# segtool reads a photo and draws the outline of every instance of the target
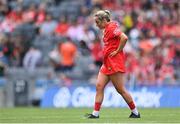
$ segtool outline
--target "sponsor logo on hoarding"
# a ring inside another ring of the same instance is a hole
[[[69,89],[65,87],[61,88],[60,88],[58,92],[54,95],[53,102],[53,103],[55,107],[66,107],[70,106],[75,107],[92,107],[94,103],[95,92],[96,91],[91,89],[93,88],[87,87],[77,87],[72,91]],[[140,89],[142,90],[130,92],[132,95],[135,101],[137,106],[142,107],[160,107],[160,100],[163,94],[162,93],[162,92],[149,91],[145,88]],[[124,100],[123,99],[117,92],[114,88],[115,87],[107,87],[105,90],[105,95],[103,103],[103,106],[108,107],[119,107],[119,106],[123,107],[127,106]]]

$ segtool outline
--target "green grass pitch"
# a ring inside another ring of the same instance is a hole
[[[65,109],[59,108],[51,108],[47,109],[35,108],[1,108],[0,111],[0,123],[180,123],[180,108],[156,108],[150,109],[140,108],[139,110],[141,113],[141,118],[139,119],[129,119],[128,117],[130,113],[129,109],[125,108],[102,108],[100,115],[100,119],[87,119],[83,116],[87,113],[89,113],[93,110],[89,108],[63,108]]]

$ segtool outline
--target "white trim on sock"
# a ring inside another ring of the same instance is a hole
[[[91,113],[95,116],[99,116],[99,111],[95,111],[95,110]]]
[[[138,108],[133,108],[135,109],[131,110],[134,114],[138,115],[139,113],[137,109]]]

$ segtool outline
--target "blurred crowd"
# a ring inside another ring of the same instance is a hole
[[[102,33],[96,27],[93,20],[93,13],[100,9],[107,9],[111,11],[113,20],[119,22],[121,30],[128,35],[129,39],[124,50],[126,54],[127,76],[126,81],[140,85],[163,85],[161,84],[175,85],[180,84],[180,10],[178,0],[75,0],[0,0],[0,75],[4,77],[4,71],[6,68],[17,67],[22,67],[32,70],[41,67],[45,67],[49,66],[53,67],[55,72],[65,72],[73,71],[76,66],[88,70],[98,70],[102,63],[102,46],[103,46],[101,37]],[[84,58],[89,60],[82,63]],[[98,71],[94,71],[94,75],[96,75]],[[95,78],[95,76],[91,76],[91,78]],[[74,71],[76,74],[78,71]]]

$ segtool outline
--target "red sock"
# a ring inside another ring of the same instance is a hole
[[[135,105],[133,101],[129,103],[128,104],[129,107],[132,111],[135,107]]]
[[[99,111],[101,107],[101,103],[95,102],[94,109],[95,111]]]

